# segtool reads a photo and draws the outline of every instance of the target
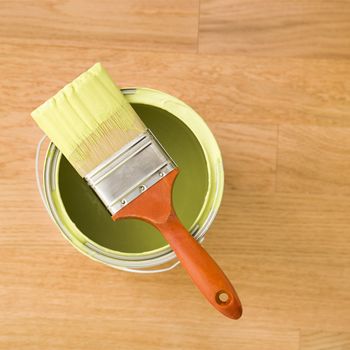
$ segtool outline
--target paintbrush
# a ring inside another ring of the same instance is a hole
[[[236,319],[241,316],[242,310],[240,301],[231,283],[220,268],[199,243],[195,240],[178,219],[172,205],[172,188],[179,169],[152,133],[143,123],[132,107],[126,100],[105,69],[98,63],[85,72],[32,112],[32,117],[94,191],[111,214],[113,220],[125,218],[137,218],[152,224],[161,232],[196,285],[211,304],[224,315]]]

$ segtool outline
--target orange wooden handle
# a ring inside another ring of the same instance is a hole
[[[195,284],[210,303],[219,311],[230,318],[237,319],[242,315],[242,309],[240,301],[232,285],[222,270],[205,250],[189,233],[179,220],[174,212],[172,212],[167,222],[155,225],[161,232],[176,254],[182,265],[185,268]]]
[[[143,193],[136,199],[112,216],[113,220],[117,220],[123,218],[137,218],[148,222],[158,228],[175,252],[180,261],[202,293],[215,308],[228,317],[238,319],[242,313],[242,307],[238,297],[231,283],[220,268],[204,249],[189,233],[179,220],[176,215],[172,206],[172,187],[179,170],[175,169],[160,181]]]

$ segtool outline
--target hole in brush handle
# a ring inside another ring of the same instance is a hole
[[[223,290],[221,290],[216,293],[215,299],[217,303],[217,304],[222,305],[226,305],[230,303],[232,299],[232,296],[227,292]]]

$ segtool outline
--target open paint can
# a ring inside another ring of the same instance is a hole
[[[44,203],[50,215],[66,239],[77,249],[92,259],[118,269],[134,272],[149,273],[167,271],[177,265],[176,256],[162,236],[153,226],[140,220],[132,219],[123,219],[113,222],[109,213],[90,188],[68,162],[54,144],[49,144],[43,167],[43,178],[39,179],[39,155],[44,138],[38,145],[36,166],[38,186]],[[121,91],[149,129],[153,132],[178,166],[180,170],[173,189],[173,199],[175,211],[184,225],[198,241],[202,241],[214,218],[220,205],[224,183],[224,175],[221,154],[215,138],[202,118],[186,104],[178,99],[160,91],[146,88],[128,88]]]

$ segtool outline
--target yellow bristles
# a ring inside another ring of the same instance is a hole
[[[91,68],[62,89],[58,93],[36,109],[31,114],[35,121],[61,151],[77,171],[83,177],[103,161],[146,130],[145,126],[101,64],[97,63]]]

